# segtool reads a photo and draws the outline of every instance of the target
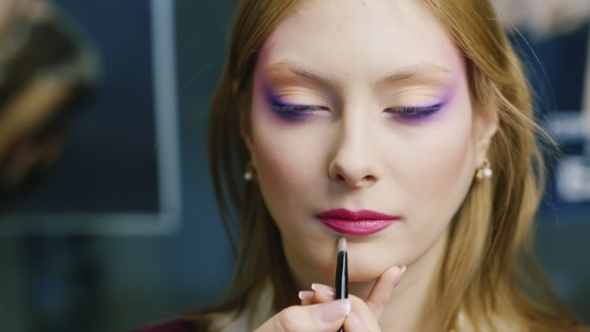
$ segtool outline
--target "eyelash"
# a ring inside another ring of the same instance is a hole
[[[385,111],[396,117],[400,117],[404,120],[413,121],[418,121],[426,119],[430,115],[438,111],[443,107],[443,103],[439,103],[431,106],[421,107],[398,107],[385,109]],[[271,101],[271,109],[278,114],[287,116],[293,118],[299,118],[307,116],[309,111],[328,110],[328,108],[321,106],[298,104],[291,105],[276,101]]]
[[[419,107],[403,107],[389,108],[385,110],[394,116],[398,116],[408,120],[416,121],[423,120],[432,114],[437,112],[443,107],[443,103],[439,103],[431,106]]]
[[[299,104],[291,105],[278,103],[274,103],[270,106],[272,110],[278,113],[302,113],[307,111],[324,110],[329,110],[325,107]]]

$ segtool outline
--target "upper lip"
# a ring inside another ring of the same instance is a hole
[[[317,215],[318,218],[323,218],[338,219],[354,221],[363,220],[386,220],[399,219],[399,217],[394,216],[370,210],[358,210],[354,211],[342,208],[325,211]]]

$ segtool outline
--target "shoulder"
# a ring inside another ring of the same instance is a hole
[[[186,322],[179,320],[170,320],[147,327],[131,330],[127,332],[200,332],[196,330],[196,329]]]

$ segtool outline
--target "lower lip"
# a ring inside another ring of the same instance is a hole
[[[377,220],[355,220],[331,218],[318,218],[321,223],[335,231],[342,234],[353,235],[368,235],[376,233],[381,231],[393,224],[397,219]]]

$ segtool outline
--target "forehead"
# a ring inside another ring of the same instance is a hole
[[[261,53],[261,60],[266,66],[286,60],[300,64],[305,68],[329,74],[353,76],[357,78],[375,78],[398,68],[427,64],[447,68],[451,71],[460,70],[463,62],[462,56],[446,30],[419,0],[305,0],[282,19],[267,39]]]

